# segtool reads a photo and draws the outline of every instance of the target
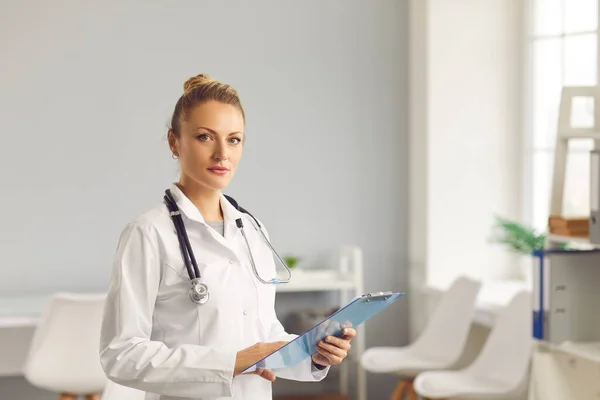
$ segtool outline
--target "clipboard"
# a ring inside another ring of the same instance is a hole
[[[260,368],[274,370],[292,367],[296,365],[317,352],[316,347],[319,341],[328,336],[335,336],[340,337],[343,328],[355,328],[373,316],[389,306],[406,293],[380,292],[371,293],[355,298],[351,302],[299,336],[244,370],[242,373],[252,372]]]

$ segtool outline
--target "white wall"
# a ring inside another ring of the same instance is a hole
[[[430,308],[421,290],[425,284],[444,288],[460,273],[479,279],[518,277],[521,273],[519,264],[502,248],[489,242],[494,214],[516,219],[521,216],[522,165],[521,96],[522,0],[412,0],[410,4],[410,167],[410,207],[409,250],[411,285],[411,336],[415,337],[425,322]]]
[[[228,193],[265,222],[280,253],[294,252],[304,257],[306,267],[328,266],[341,243],[361,245],[365,258],[365,291],[406,290],[407,146],[407,1],[387,0],[355,1],[186,1],[110,0],[101,2],[62,0],[53,2],[4,0],[0,17],[0,175],[5,195],[1,197],[0,247],[3,261],[0,271],[0,296],[20,291],[96,290],[105,288],[119,231],[138,213],[161,200],[165,188],[178,177],[165,140],[166,126],[185,79],[203,71],[237,87],[248,115],[248,140],[241,166]],[[406,343],[408,328],[405,301],[369,323],[367,345]],[[393,386],[394,377],[377,377],[370,379],[370,398],[385,398]],[[283,311],[299,304],[294,296],[277,298]]]
[[[520,0],[433,0],[429,2],[428,93],[428,188],[429,204],[428,227],[428,281],[435,285],[447,285],[454,277],[456,268],[475,278],[498,278],[514,276],[520,274],[514,259],[504,248],[488,243],[494,214],[517,219],[521,215],[522,135],[520,121],[521,93],[520,89],[521,51]]]

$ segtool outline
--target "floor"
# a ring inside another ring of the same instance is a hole
[[[56,394],[38,389],[33,387],[24,379],[19,377],[13,378],[0,378],[0,400],[57,400],[58,398]]]
[[[331,392],[336,389],[335,385],[330,385],[325,382],[321,384],[312,385],[308,385],[297,382],[289,382],[279,381],[277,387],[274,388],[275,395],[275,399],[280,400],[347,400],[346,397],[333,395],[324,396],[316,398],[311,396],[320,389],[324,391]],[[23,377],[11,377],[9,378],[0,378],[0,400],[57,400],[58,396],[54,393],[38,389],[32,386]],[[303,393],[299,396],[286,396],[278,397],[282,391],[288,393],[292,392]]]

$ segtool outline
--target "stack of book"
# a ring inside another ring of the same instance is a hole
[[[556,216],[549,216],[549,232],[556,235],[574,237],[583,237],[581,238],[589,237],[589,217],[577,217],[579,218]]]

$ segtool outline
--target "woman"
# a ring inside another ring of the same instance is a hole
[[[119,384],[146,391],[146,399],[172,399],[177,398],[271,400],[271,383],[277,377],[302,381],[321,381],[326,375],[330,365],[339,364],[346,356],[356,332],[350,328],[345,329],[341,338],[329,337],[318,345],[317,352],[311,358],[291,368],[274,371],[263,369],[250,373],[240,373],[296,336],[286,334],[274,311],[275,285],[260,282],[252,268],[251,253],[258,274],[263,280],[275,277],[275,264],[269,248],[257,229],[253,229],[250,217],[233,206],[221,192],[231,180],[242,155],[244,139],[245,115],[236,91],[231,87],[202,74],[185,81],[184,93],[176,104],[168,134],[168,142],[173,158],[180,161],[180,179],[169,190],[178,208],[197,262],[197,268],[210,293],[204,304],[196,304],[190,297],[190,277],[166,201],[141,214],[126,226],[121,235],[111,276],[101,335],[101,363],[109,379]],[[245,224],[246,239],[237,224],[239,219]]]

